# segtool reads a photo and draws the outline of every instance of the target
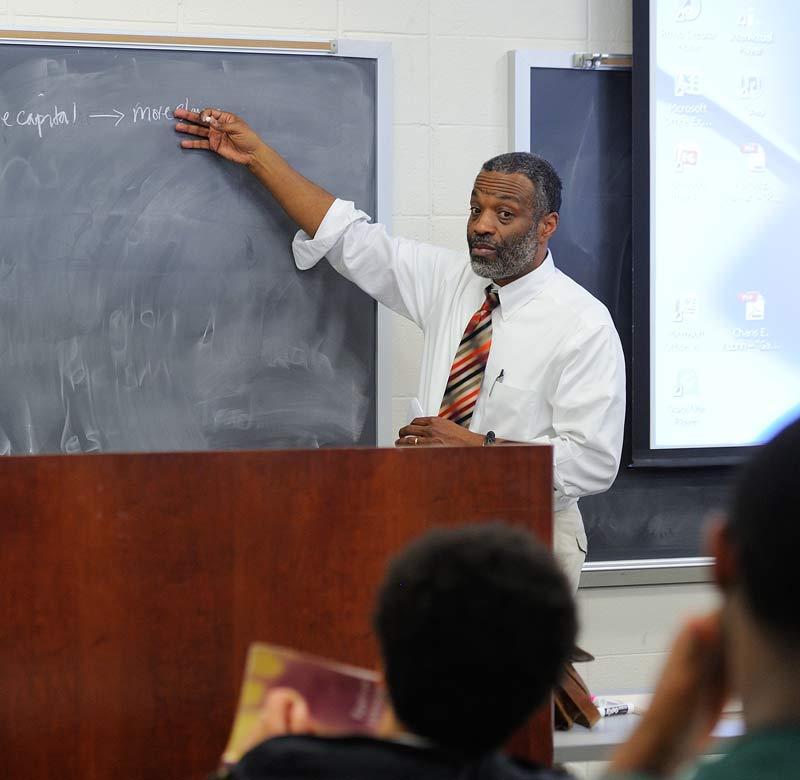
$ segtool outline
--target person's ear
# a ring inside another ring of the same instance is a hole
[[[384,738],[392,739],[398,735],[408,731],[398,719],[392,705],[385,674],[385,670],[381,662],[376,670],[379,676],[378,685],[383,692],[385,699],[385,706],[377,730],[377,734]]]
[[[382,662],[377,665],[376,672],[378,676],[378,680],[377,683],[379,687],[385,691],[388,691],[388,686],[386,681],[386,677],[384,667]]]
[[[727,590],[732,587],[736,580],[737,560],[737,546],[732,538],[730,526],[725,516],[717,516],[710,521],[706,534],[706,544],[709,554],[714,558],[713,571],[714,581],[720,589]]]
[[[538,228],[539,240],[548,241],[558,228],[559,216],[556,212],[550,212],[540,220]]]

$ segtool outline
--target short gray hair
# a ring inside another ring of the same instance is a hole
[[[545,159],[537,155],[525,152],[511,152],[494,157],[484,163],[482,167],[483,171],[507,174],[519,173],[524,175],[532,182],[534,189],[534,218],[537,222],[547,214],[553,212],[558,213],[561,206],[561,200],[562,182],[552,165]]]

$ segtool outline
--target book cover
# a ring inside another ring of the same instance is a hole
[[[293,688],[305,698],[317,734],[376,734],[386,710],[385,698],[376,672],[332,661],[298,651],[264,643],[252,643],[249,647],[239,701],[231,734],[222,758],[223,765],[230,766],[238,761],[256,724],[269,691],[279,687]]]

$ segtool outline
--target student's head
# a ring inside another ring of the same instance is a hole
[[[548,240],[557,228],[561,197],[561,181],[551,164],[542,158],[528,153],[514,152],[497,156],[486,162],[476,178],[470,200],[470,214],[467,225],[467,237],[471,254],[473,271],[480,276],[505,284],[535,269],[543,260],[546,254]]]
[[[797,592],[798,552],[800,548],[800,502],[797,491],[800,484],[800,419],[760,448],[742,471],[737,482],[727,524],[719,531],[715,546],[718,580],[729,597],[740,600],[743,608],[756,625],[769,637],[785,647],[800,651],[800,613],[796,599]]]
[[[430,531],[402,551],[390,564],[378,597],[375,625],[381,647],[389,694],[397,717],[407,729],[440,745],[466,753],[479,753],[499,746],[545,698],[557,680],[561,668],[575,643],[576,615],[570,588],[552,556],[525,531],[493,523]]]

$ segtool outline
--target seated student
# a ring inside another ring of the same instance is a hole
[[[296,692],[281,688],[268,698],[256,739],[266,739],[246,753],[230,773],[237,780],[296,780],[301,778],[451,780],[542,780],[563,777],[560,772],[515,761],[498,752],[504,742],[548,696],[572,648],[576,631],[576,618],[570,587],[553,558],[525,531],[494,523],[431,531],[403,550],[391,563],[379,593],[374,625],[380,645],[392,714],[383,738],[315,736],[303,698]]]
[[[694,757],[718,719],[729,689],[741,697],[747,733],[724,758],[699,766],[695,780],[786,780],[800,777],[800,610],[795,600],[800,542],[800,505],[797,494],[800,483],[800,419],[758,450],[738,481],[728,521],[714,529],[711,540],[715,561],[715,578],[724,598],[721,612],[691,621],[677,638],[648,711],[632,738],[619,750],[611,766],[611,777],[669,777],[682,762]]]

